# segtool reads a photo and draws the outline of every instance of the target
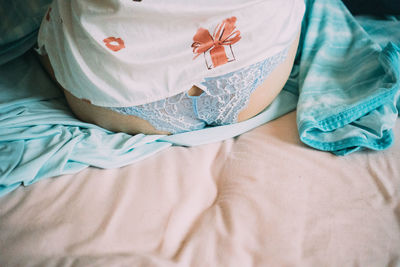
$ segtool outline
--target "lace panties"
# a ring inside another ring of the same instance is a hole
[[[248,104],[251,93],[258,87],[277,66],[285,60],[288,51],[287,49],[265,60],[227,74],[218,77],[206,78],[202,84],[205,88],[200,96],[191,96],[186,92],[154,102],[136,106],[126,107],[110,107],[108,108],[122,114],[136,116],[145,120],[152,124],[157,130],[169,132],[173,134],[202,129],[207,126],[212,126],[232,124],[237,122],[239,114]]]

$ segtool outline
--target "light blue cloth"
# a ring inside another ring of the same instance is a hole
[[[151,135],[146,136],[141,134],[134,136],[122,133],[112,133],[92,124],[84,123],[74,118],[70,111],[62,94],[55,84],[50,80],[33,53],[33,51],[0,67],[0,197],[22,185],[29,185],[41,179],[64,174],[75,173],[89,166],[93,166],[101,168],[117,168],[146,158],[172,145],[192,146],[224,140],[248,131],[294,109],[297,102],[297,96],[288,92],[282,92],[277,101],[262,114],[242,123],[169,136]]]
[[[389,146],[393,141],[392,127],[397,116],[399,87],[399,49],[391,44],[384,49],[372,40],[338,0],[318,0],[307,2],[307,14],[303,29],[303,34],[295,67],[285,88],[271,106],[261,114],[247,121],[236,124],[211,128],[169,136],[150,136],[140,135],[132,136],[121,133],[112,133],[94,125],[81,122],[72,116],[60,91],[48,77],[32,53],[28,53],[0,67],[0,196],[12,191],[21,185],[28,185],[42,179],[64,174],[77,172],[89,166],[95,166],[101,168],[117,168],[148,157],[172,145],[194,146],[219,141],[241,134],[295,109],[298,101],[298,122],[300,138],[305,143],[319,149],[331,151],[337,154],[345,154],[366,147],[374,149],[383,149]]]

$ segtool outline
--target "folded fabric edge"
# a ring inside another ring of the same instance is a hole
[[[301,138],[301,141],[313,148],[323,151],[331,152],[338,156],[344,156],[363,149],[369,149],[373,150],[380,151],[387,149],[393,145],[394,137],[393,130],[389,129],[384,131],[382,137],[377,140],[367,140],[363,137],[352,137],[333,142],[325,142],[311,139],[304,137]]]
[[[354,105],[339,113],[320,120],[316,122],[306,121],[298,121],[298,127],[300,135],[300,140],[307,145],[323,151],[330,151],[337,155],[346,155],[356,151],[363,147],[378,150],[383,150],[391,146],[393,142],[393,136],[392,131],[386,130],[383,135],[379,140],[371,141],[367,141],[362,137],[353,137],[333,142],[328,142],[307,138],[307,134],[311,132],[331,132],[359,119],[370,112],[387,103],[392,103],[398,101],[400,86],[400,48],[395,44],[390,42],[383,50],[380,59],[383,63],[387,63],[393,67],[389,68],[385,65],[388,73],[394,77],[395,81],[392,87],[377,97],[372,97],[360,105]],[[397,103],[397,110],[400,104]]]

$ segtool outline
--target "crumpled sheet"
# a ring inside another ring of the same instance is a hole
[[[64,174],[75,173],[89,166],[104,168],[117,168],[146,158],[172,145],[192,146],[221,141],[241,134],[283,115],[298,107],[297,120],[300,139],[305,143],[317,149],[331,151],[342,156],[365,147],[378,150],[388,148],[393,142],[393,135],[391,130],[397,117],[399,82],[399,48],[391,43],[383,49],[379,44],[373,41],[339,0],[308,1],[301,42],[297,59],[291,76],[284,89],[273,104],[262,113],[247,121],[233,125],[209,128],[199,131],[169,136],[151,136],[140,135],[132,136],[121,133],[112,133],[96,126],[78,121],[71,114],[61,93],[45,73],[32,53],[28,53],[0,67],[0,197],[22,185],[29,185],[41,179]]]

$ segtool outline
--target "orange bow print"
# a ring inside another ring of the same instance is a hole
[[[192,43],[193,52],[197,55],[193,58],[195,59],[201,54],[206,52],[210,49],[210,54],[214,68],[215,67],[228,63],[228,59],[226,55],[224,46],[230,46],[238,42],[241,38],[239,29],[237,31],[235,24],[237,19],[236,17],[232,17],[224,20],[221,24],[217,25],[212,36],[207,29],[199,28],[197,32],[193,38],[193,45]]]

